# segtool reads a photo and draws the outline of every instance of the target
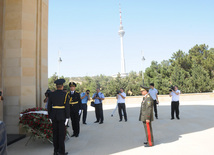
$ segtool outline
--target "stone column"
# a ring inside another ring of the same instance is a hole
[[[48,0],[3,0],[3,57],[2,68],[3,70],[2,79],[4,94],[4,121],[6,125],[8,133],[19,133],[19,128],[18,124],[19,118],[19,113],[27,108],[37,107],[35,106],[41,107],[43,104],[42,100],[44,96],[43,94],[48,87],[48,63],[47,65],[48,57]]]
[[[4,1],[0,0],[0,91],[4,90],[3,89],[2,86],[2,51],[3,47],[2,40],[3,23],[3,2]],[[3,120],[3,104],[1,100],[0,103],[0,120]]]

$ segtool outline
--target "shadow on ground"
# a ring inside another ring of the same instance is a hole
[[[145,136],[144,129],[142,123],[138,121],[139,115],[139,107],[134,108],[127,108],[128,118],[128,122],[119,122],[117,111],[113,118],[111,115],[112,110],[105,110],[104,113],[105,119],[102,125],[92,123],[95,121],[95,115],[93,110],[88,113],[87,125],[83,125],[81,120],[81,132],[79,138],[72,138],[66,141],[66,150],[69,154],[82,155],[90,154],[97,155],[104,155],[116,153],[136,148],[142,146],[145,140]],[[153,129],[154,135],[155,145],[159,145],[165,143],[170,143],[178,141],[185,134],[193,133],[206,130],[214,127],[214,122],[213,120],[214,116],[213,109],[214,111],[214,106],[203,105],[185,105],[180,107],[180,120],[170,120],[170,106],[162,106],[158,107],[159,119],[153,122]],[[31,142],[27,147],[23,146],[19,147],[16,152],[14,148],[21,144],[12,144],[13,148],[9,148],[9,154],[13,153],[13,150],[17,154],[27,154],[29,150],[33,155],[34,150],[40,150],[39,153],[44,152],[44,154],[52,154],[53,150],[52,144],[44,143],[37,142]],[[27,141],[26,137],[21,143],[23,143]]]

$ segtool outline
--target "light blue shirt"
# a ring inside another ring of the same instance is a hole
[[[88,100],[88,96],[87,96],[81,100],[82,102],[82,104],[87,104]],[[81,97],[85,96],[86,92],[82,92],[84,93],[81,93]],[[90,99],[90,94],[89,97]]]
[[[94,103],[97,104],[103,103],[102,102],[102,100],[97,99],[96,98]],[[99,92],[98,94],[99,98],[103,98],[104,99],[105,98],[103,93]],[[94,93],[92,97],[93,99],[95,97],[97,93]]]
[[[154,88],[155,89],[149,89],[149,93],[153,100],[157,100],[156,94],[157,95],[158,94],[158,90]]]

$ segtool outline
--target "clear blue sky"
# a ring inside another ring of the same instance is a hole
[[[152,59],[159,62],[170,58],[172,54],[180,49],[186,52],[196,44],[206,44],[210,47],[214,47],[214,0],[155,0],[151,1],[139,0],[80,0],[49,0],[49,44],[48,48],[49,60],[49,77],[58,71],[58,50],[62,51],[61,75],[68,77],[86,76],[100,75],[98,74],[110,75],[117,74],[120,70],[120,39],[118,34],[119,26],[119,3],[121,3],[123,24],[125,32],[124,41],[124,48],[126,68],[126,72],[134,71],[138,71],[142,70],[141,55],[141,50],[143,50],[146,59],[145,64],[145,68],[150,66]]]

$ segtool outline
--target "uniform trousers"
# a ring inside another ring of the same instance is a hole
[[[103,114],[103,110],[102,103],[98,104],[95,104],[95,113],[97,121],[98,122],[103,122],[104,118]]]
[[[143,122],[144,128],[145,128],[145,132],[147,140],[147,142],[149,146],[153,146],[154,145],[153,134],[152,128],[151,121],[149,123]]]
[[[71,121],[73,132],[74,135],[77,136],[79,135],[80,130],[79,119],[80,121],[79,112],[79,105],[78,104],[74,104],[72,105],[71,103],[70,108],[70,113]]]
[[[171,104],[171,118],[174,119],[174,113],[176,113],[176,117],[179,118],[179,101],[172,101]]]
[[[53,128],[53,138],[54,152],[57,152],[55,153],[59,152],[60,154],[64,154],[65,152],[65,143],[64,145],[65,135],[66,130],[65,127],[65,120],[59,120],[61,121],[53,120],[53,124],[52,122]]]

